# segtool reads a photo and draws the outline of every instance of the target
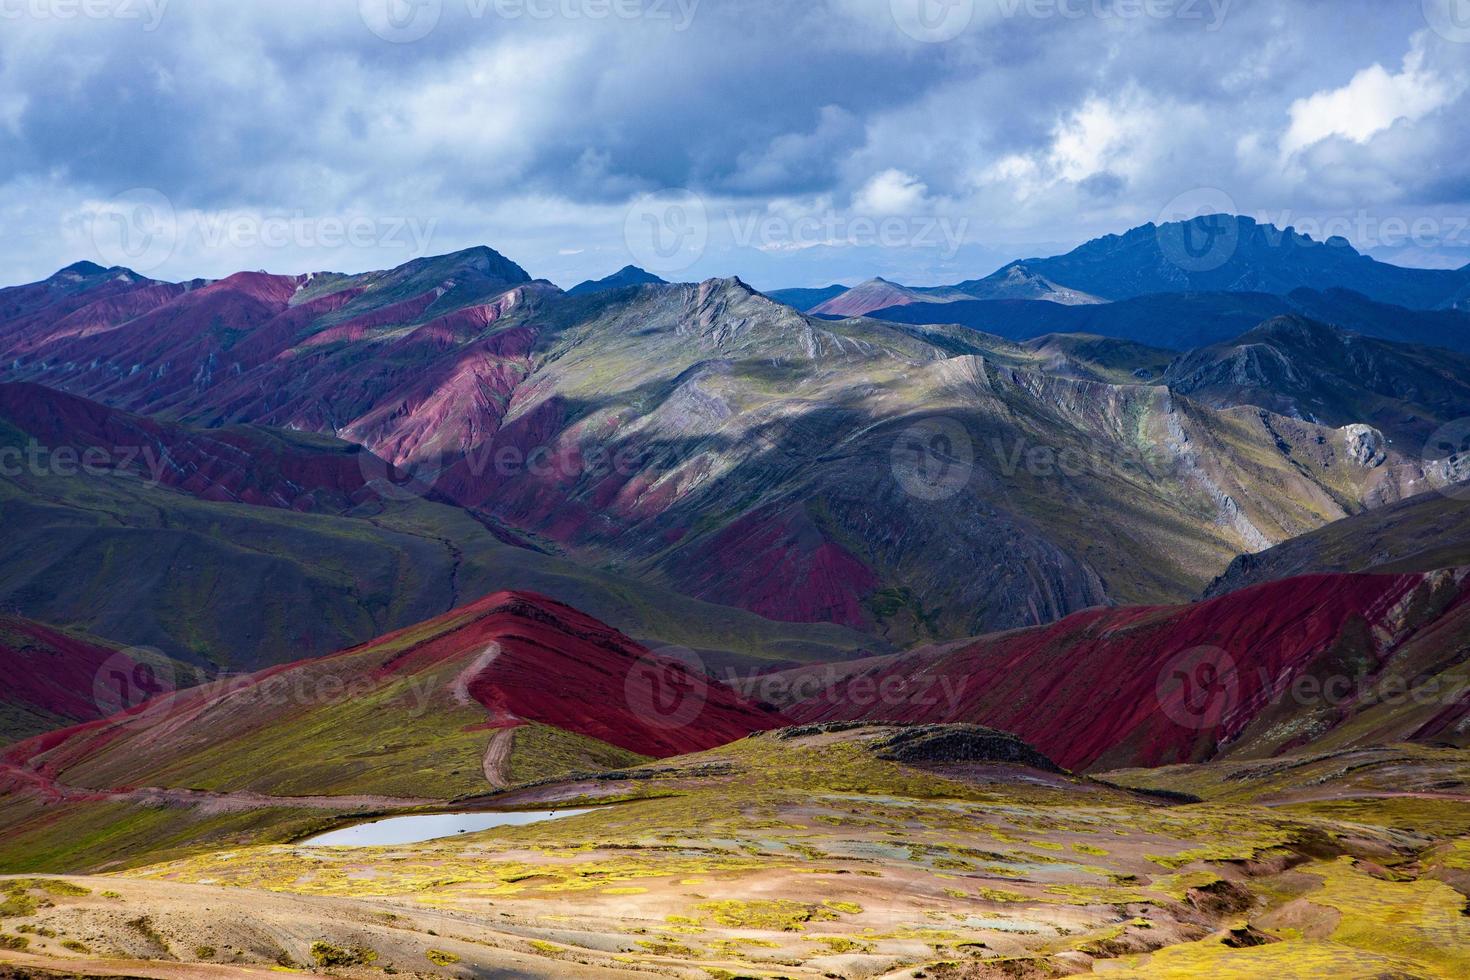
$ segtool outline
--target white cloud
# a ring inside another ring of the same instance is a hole
[[[921,213],[924,207],[928,189],[924,182],[912,174],[894,168],[886,170],[873,176],[853,199],[853,210],[859,213],[880,216],[891,215],[910,215]]]
[[[1425,65],[1425,33],[1415,38],[1399,72],[1394,75],[1377,63],[1356,73],[1348,84],[1338,89],[1321,91],[1293,103],[1289,109],[1290,125],[1281,140],[1281,153],[1288,157],[1327,139],[1340,137],[1361,145],[1401,120],[1415,121],[1447,105],[1463,91],[1463,86],[1452,83]]]
[[[1136,106],[1132,109],[1135,119],[1129,120],[1130,110],[1093,96],[1067,119],[1059,123],[1054,132],[1054,140],[1048,160],[1050,167],[1059,179],[1076,182],[1107,169],[1110,162],[1122,147],[1125,136],[1130,129],[1135,129],[1141,109]]]

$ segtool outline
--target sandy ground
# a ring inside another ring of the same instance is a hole
[[[73,974],[175,978],[281,975],[281,968],[320,969],[312,945],[323,941],[343,950],[371,950],[371,963],[332,967],[333,973],[382,977],[386,967],[403,974],[527,978],[648,976],[621,968],[607,955],[588,963],[545,958],[519,936],[494,925],[495,915],[482,917],[402,903],[305,896],[173,882],[102,877],[59,878],[91,891],[84,897],[55,897],[35,922],[57,935],[49,938],[32,932],[26,952],[0,951],[0,962]],[[63,948],[65,942],[80,943],[84,950]]]

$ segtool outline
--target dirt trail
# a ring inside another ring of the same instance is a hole
[[[512,727],[495,732],[488,743],[483,762],[484,775],[491,788],[495,790],[509,788],[508,767],[510,754],[516,729]]]

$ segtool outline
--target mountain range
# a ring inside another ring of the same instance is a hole
[[[851,653],[1048,622],[1102,602],[1181,602],[1197,594],[1235,558],[1430,487],[1421,437],[1439,421],[1466,416],[1463,364],[1392,344],[1375,344],[1296,318],[1171,361],[1166,352],[1118,341],[1055,336],[1020,344],[960,327],[807,318],[731,279],[565,293],[481,247],[362,276],[239,274],[214,283],[160,284],[123,270],[75,265],[44,282],[0,292],[0,377],[62,390],[134,417],[121,420],[78,401],[25,416],[50,396],[17,387],[7,403],[15,438],[58,447],[117,442],[108,425],[161,455],[159,426],[187,458],[156,481],[205,503],[269,502],[319,517],[311,533],[348,543],[384,598],[364,601],[360,574],[350,584],[318,560],[342,545],[295,549],[310,534],[272,534],[283,555],[250,555],[250,562],[286,562],[302,596],[341,595],[344,607],[301,627],[286,609],[262,619],[279,638],[245,640],[246,664],[276,661],[293,642],[316,654],[421,619],[495,586],[481,575],[472,592],[447,583],[470,565],[456,521],[515,572],[556,567],[564,583],[530,582],[645,639],[749,656],[659,625],[604,590],[635,590],[753,614],[763,651],[797,659],[837,641]],[[63,599],[98,587],[96,563],[40,560],[18,542],[4,595],[17,612],[180,655],[192,648],[243,655],[234,615],[177,614],[178,564],[161,553],[142,561],[157,598],[104,616]],[[7,506],[95,527],[96,519],[28,480]],[[362,509],[433,513],[429,526]],[[97,530],[69,531],[82,549],[100,547]],[[258,524],[262,515],[235,509],[230,518]],[[271,468],[235,465],[287,455]],[[386,534],[393,550],[368,560]],[[1318,364],[1325,343],[1343,353]],[[633,608],[668,608],[666,597]]]
[[[1318,750],[1411,741],[1470,745],[1470,702],[1463,679],[1470,657],[1470,590],[1464,571],[1392,575],[1317,575],[1271,582],[1180,607],[1128,607],[1079,613],[1052,625],[844,665],[836,685],[782,710],[804,722],[885,719],[922,723],[976,722],[1016,733],[1067,767],[1090,770],[1157,766],[1230,757],[1267,758],[1309,745]],[[812,669],[799,667],[783,681],[757,680],[750,689],[811,690],[800,678]],[[870,691],[902,691],[897,700],[875,700]]]
[[[867,316],[910,324],[959,324],[1019,341],[1054,332],[1094,333],[1182,351],[1229,340],[1270,317],[1296,313],[1350,330],[1392,340],[1470,350],[1470,309],[1465,302],[1470,270],[1426,270],[1398,267],[1361,254],[1340,237],[1320,243],[1290,228],[1282,229],[1241,216],[1211,215],[1184,222],[1144,226],[1091,241],[1061,256],[1020,260],[986,277],[940,287],[910,287],[877,279],[842,292],[778,290],[771,295],[820,317]]]
[[[565,292],[485,247],[359,275],[240,275],[174,284],[84,263],[0,295],[0,659],[14,681],[0,695],[0,872],[0,937],[0,969],[174,977],[308,969],[368,980],[383,973],[567,976],[1058,976],[1111,967],[1136,976],[1462,976],[1467,967],[1464,801],[1470,800],[1470,521],[1463,503],[1470,371],[1443,276],[1387,272],[1330,245],[1244,223],[1224,272],[1184,273],[1168,227],[1143,229],[935,291],[875,280],[853,290],[771,298],[732,278],[670,284],[633,267]],[[1010,337],[976,329],[968,311],[1009,311]],[[1036,330],[1050,316],[1107,328]]]

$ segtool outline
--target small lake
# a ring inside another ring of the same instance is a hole
[[[446,838],[502,826],[522,826],[592,812],[587,809],[511,812],[475,812],[415,815],[387,818],[343,828],[302,841],[299,846],[327,846],[368,847],[410,844]]]

